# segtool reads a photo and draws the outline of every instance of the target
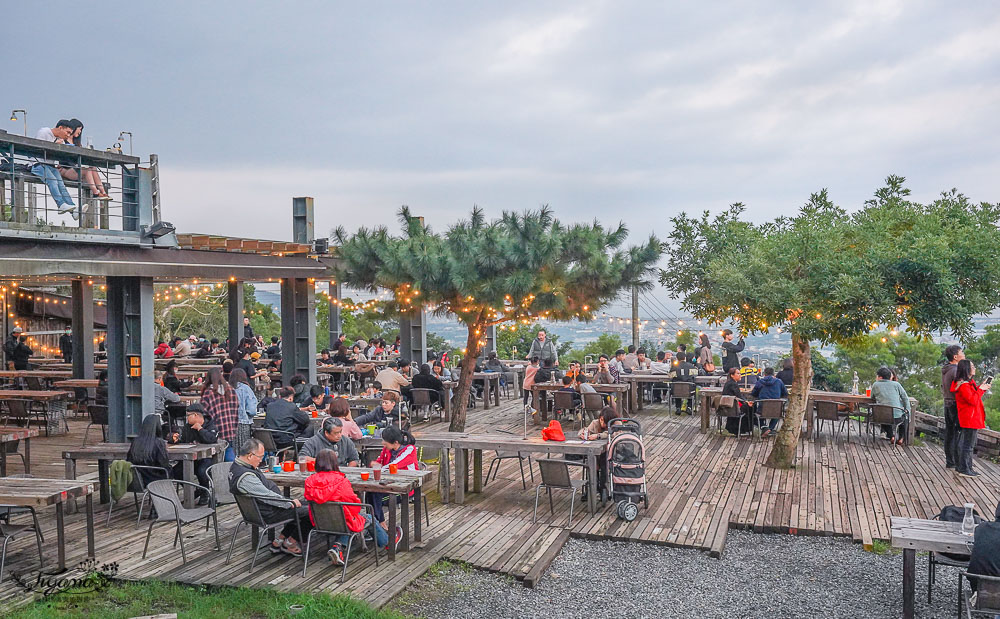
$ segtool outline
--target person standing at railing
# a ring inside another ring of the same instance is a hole
[[[105,191],[104,184],[96,168],[92,167],[87,167],[82,169],[83,179],[94,197],[102,201],[110,201],[111,199]],[[71,135],[64,143],[74,146],[82,147],[82,131],[84,126],[82,122],[76,119],[72,119],[68,121],[72,130]],[[77,181],[80,177],[76,168],[64,166],[59,166],[58,169],[64,180]]]
[[[76,220],[75,205],[61,175],[51,161],[40,158],[35,158],[35,162],[31,168],[31,173],[41,179],[47,185],[60,214],[70,213]],[[59,120],[54,128],[43,127],[36,133],[36,139],[51,142],[59,142],[66,143],[74,132],[69,120]]]

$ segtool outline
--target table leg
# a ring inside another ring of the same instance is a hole
[[[397,495],[393,494],[388,494],[388,519],[389,523],[388,528],[389,537],[388,552],[388,558],[391,562],[395,560],[395,548],[394,539],[397,522],[396,503],[397,499]]]
[[[452,399],[454,395],[453,390],[448,390],[448,393],[445,399],[444,406],[444,413],[445,421],[450,421],[451,413]]]
[[[708,431],[710,423],[709,410],[709,395],[702,393],[699,399],[701,424],[701,433],[705,433]]]
[[[466,469],[466,450],[462,448],[456,448],[454,460],[455,476],[455,502],[460,505],[464,504]]]
[[[88,550],[88,555],[91,559],[95,557],[95,535],[94,516],[93,493],[88,493],[86,499],[87,528]]]
[[[448,504],[450,500],[450,496],[451,490],[450,486],[451,482],[450,467],[450,449],[442,449],[440,453],[439,468],[441,495],[442,504]]]
[[[591,514],[596,513],[597,477],[597,473],[596,456],[592,454],[587,454],[587,465],[589,473],[588,490],[588,507]]]
[[[194,470],[195,461],[191,459],[183,460],[183,480],[188,482],[197,483]],[[184,506],[189,509],[193,509],[195,507],[194,502],[194,489],[191,485],[184,484]]]
[[[100,502],[103,504],[110,502],[109,469],[109,462],[106,460],[98,460],[100,494]]]
[[[25,474],[30,474],[30,465],[31,461],[30,454],[30,438],[24,439],[25,451],[24,455],[25,463],[24,461]]]
[[[6,443],[0,443],[0,477],[7,477],[7,468],[6,447]]]
[[[401,546],[404,551],[410,551],[410,521],[409,496],[403,495],[399,497],[401,517],[400,518],[402,533]]]
[[[491,381],[488,379],[482,379],[484,391],[484,396],[483,400],[484,404],[484,410],[488,410],[490,407],[490,402],[491,396],[490,391]]]
[[[915,557],[916,553],[915,549],[909,548],[903,548],[903,615],[904,619],[913,619],[914,615],[915,579]]]
[[[56,509],[57,530],[58,546],[58,568],[60,572],[65,571],[65,541],[64,518],[64,508],[62,502],[56,502]]]
[[[75,459],[65,459],[64,466],[65,471],[64,474],[65,479],[71,480],[75,480],[77,476],[76,469],[76,463]],[[75,497],[67,502],[67,512],[71,514],[76,512],[77,505]]]
[[[631,398],[634,406],[637,411],[643,409],[643,404],[641,399],[637,399],[638,395],[638,381],[632,379],[630,387]]]
[[[498,374],[498,378],[495,381],[495,388],[493,392],[494,398],[494,402],[496,407],[500,407],[500,379]]]
[[[481,449],[475,449],[473,452],[473,492],[478,493],[482,493],[482,481],[483,455]]]
[[[815,440],[815,409],[811,400],[807,400],[806,417],[807,431],[807,435],[810,440]]]
[[[413,531],[414,529],[414,541],[419,544],[422,540],[422,518],[423,514],[422,495],[422,488],[418,486],[414,492],[413,512],[414,520]]]

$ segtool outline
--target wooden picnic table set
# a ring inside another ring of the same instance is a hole
[[[611,395],[613,405],[617,411],[623,415],[634,409],[631,399],[632,389],[631,385],[624,383],[611,384],[601,383],[592,383],[591,386],[599,393]],[[565,386],[560,382],[535,383],[531,387],[534,400],[537,405],[541,421],[548,420],[548,408],[544,393],[551,391],[558,391]]]
[[[68,431],[66,427],[67,402],[76,398],[76,394],[71,390],[57,390],[1,389],[0,394],[0,401],[18,400],[19,401],[40,403],[44,406],[46,419],[46,434],[62,434]]]
[[[15,453],[16,446],[8,454],[9,445],[14,444],[15,446],[22,440],[24,444],[23,461],[25,474],[30,474],[30,439],[39,436],[40,430],[28,427],[14,427],[0,426],[0,477],[7,477],[7,456]]]
[[[960,529],[961,523],[933,520],[892,516],[890,522],[892,547],[902,549],[903,555],[903,619],[913,619],[915,606],[916,551],[948,553],[959,555],[971,555],[975,536],[963,534]]]
[[[812,440],[815,435],[815,401],[832,401],[855,408],[859,406],[870,406],[876,404],[875,399],[869,395],[827,391],[812,389],[809,394],[805,419],[806,423],[806,435]],[[712,410],[711,398],[721,396],[722,387],[706,387],[699,389],[699,409],[701,420],[701,432],[704,433],[708,431],[711,422],[710,418]],[[904,441],[907,445],[911,444],[915,435],[915,425],[912,421],[907,424],[907,435]],[[917,402],[914,398],[910,398],[911,411],[916,410]],[[741,387],[741,392],[748,396],[751,391],[752,387]]]
[[[0,504],[7,506],[22,507],[30,507],[36,510],[54,505],[56,512],[57,540],[58,548],[58,571],[65,571],[66,565],[64,515],[68,506],[75,503],[76,498],[86,498],[86,509],[88,556],[94,558],[95,554],[93,496],[93,483],[29,477],[22,478],[12,477],[1,477],[0,482]]]
[[[407,471],[401,470],[394,474],[380,470],[380,479],[374,479],[374,470],[366,467],[351,467],[341,466],[340,470],[347,478],[356,494],[369,493],[380,493],[386,495],[388,502],[386,510],[389,531],[394,531],[398,523],[403,533],[400,545],[402,550],[407,551],[411,548],[410,536],[411,518],[409,505],[412,498],[413,508],[412,518],[413,542],[422,543],[422,496],[423,488],[434,482],[434,470]],[[277,485],[283,488],[285,496],[290,497],[291,488],[303,488],[305,479],[314,473],[296,469],[295,471],[275,473],[265,473],[266,477]],[[388,554],[390,561],[395,559],[396,549],[394,544],[388,544]],[[362,480],[362,475],[368,478]],[[254,534],[251,539],[257,539]]]

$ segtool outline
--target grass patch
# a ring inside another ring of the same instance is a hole
[[[305,607],[297,616],[303,618],[349,617],[353,619],[397,619],[401,616],[394,612],[377,610],[360,601],[341,595],[283,593],[265,589],[193,586],[155,581],[128,582],[114,581],[105,589],[94,592],[76,592],[72,590],[51,596],[4,615],[10,619],[33,619],[99,617],[103,619],[120,619],[153,614],[177,613],[180,618],[222,618],[259,619],[289,616],[288,607],[296,603]]]
[[[873,540],[871,552],[878,555],[895,554],[899,551],[893,548],[888,540],[875,539]]]

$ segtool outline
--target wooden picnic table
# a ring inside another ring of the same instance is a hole
[[[627,400],[631,398],[631,385],[624,383],[613,384],[599,383],[590,383],[598,393],[607,393],[612,395],[613,405],[620,414],[624,415],[635,408],[630,403],[622,402],[623,397]],[[532,386],[533,400],[538,403],[538,410],[542,421],[547,420],[548,410],[544,395],[548,391],[557,391],[563,387],[562,382],[551,382],[547,383],[536,383]]]
[[[52,386],[56,388],[65,389],[86,388],[84,389],[97,388],[99,384],[99,379],[67,379],[53,382]]]
[[[0,370],[0,378],[37,378],[43,380],[68,379],[73,377],[72,370],[61,370],[39,369],[37,370]]]
[[[403,550],[410,551],[410,540],[409,536],[410,524],[409,495],[413,492],[414,503],[413,516],[413,536],[416,543],[422,542],[422,501],[421,496],[423,486],[432,482],[434,478],[432,470],[409,471],[399,471],[394,476],[383,470],[380,481],[374,481],[371,468],[341,466],[340,470],[347,478],[355,493],[369,492],[386,494],[389,498],[388,513],[388,528],[391,537],[397,525],[397,503],[400,509],[402,536],[401,545]],[[306,478],[313,473],[296,470],[291,472],[273,473],[265,473],[266,477],[283,488],[286,497],[290,497],[291,487],[302,488]],[[389,560],[395,560],[395,544],[390,543],[388,547]],[[369,472],[368,481],[362,481],[360,476],[362,472]],[[257,539],[255,534],[251,539]]]
[[[55,505],[56,513],[58,548],[58,568],[61,572],[66,568],[65,551],[64,506],[79,497],[86,497],[88,554],[92,559],[95,555],[94,531],[93,492],[92,483],[53,479],[35,478],[5,478],[0,478],[0,504],[14,506],[40,508]]]
[[[220,354],[202,358],[194,357],[181,357],[159,358],[154,358],[154,365],[159,366],[165,366],[171,361],[176,361],[179,365],[183,364],[196,365],[205,365],[209,366],[214,365],[221,367],[221,364],[229,355]]]
[[[892,516],[890,522],[892,547],[903,549],[903,619],[912,619],[914,615],[915,580],[916,566],[916,551],[941,552],[963,555],[971,554],[975,537],[963,534],[960,530],[961,523]]]
[[[65,479],[77,479],[77,460],[97,460],[100,488],[100,503],[110,502],[109,470],[111,461],[125,459],[130,446],[130,443],[101,443],[94,445],[66,450],[61,453],[65,463]],[[169,461],[182,461],[183,481],[199,484],[195,474],[195,461],[204,458],[212,458],[216,461],[220,461],[225,452],[221,443],[207,444],[194,443],[196,444],[167,444],[167,453]],[[192,486],[184,485],[184,505],[189,508],[194,508],[194,490]]]
[[[480,381],[483,383],[484,391],[484,410],[489,410],[492,397],[496,407],[500,407],[500,389],[499,382],[502,375],[500,372],[475,372],[472,378],[473,382]]]
[[[22,400],[32,402],[41,402],[45,404],[47,434],[60,434],[68,432],[66,425],[66,401],[75,398],[75,392],[63,390],[0,390],[0,400]]]
[[[619,377],[630,385],[631,401],[633,405],[633,410],[638,411],[643,410],[644,404],[638,386],[640,382],[657,383],[671,383],[673,380],[671,376],[667,374],[641,373],[634,373],[630,374],[624,374]]]
[[[30,438],[40,436],[40,431],[37,429],[16,427],[0,426],[0,477],[7,477],[7,443],[11,443],[24,440],[24,462],[25,474],[30,474]]]
[[[814,437],[815,415],[814,405],[816,401],[834,401],[841,404],[856,406],[869,406],[875,404],[874,398],[863,394],[854,394],[839,392],[832,392],[812,389],[809,393],[805,418],[807,435],[811,441]],[[707,432],[710,425],[709,401],[712,396],[720,395],[723,387],[705,387],[699,389],[701,422],[701,433]],[[911,416],[907,429],[906,444],[911,444],[915,434],[915,424]],[[917,401],[910,397],[910,411],[916,411]],[[741,391],[745,394],[750,394],[752,387],[741,387]]]

